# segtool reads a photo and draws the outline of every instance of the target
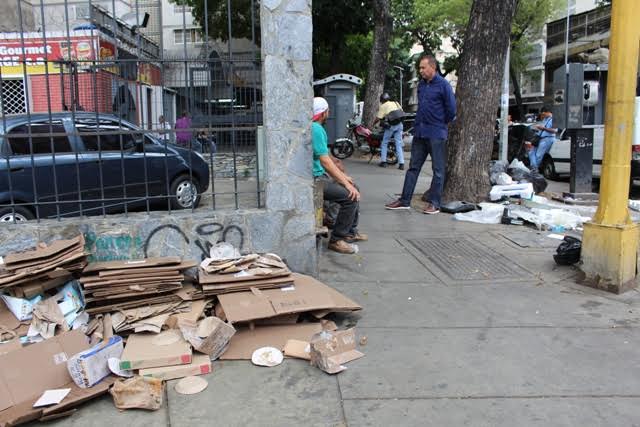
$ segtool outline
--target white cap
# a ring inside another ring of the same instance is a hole
[[[313,101],[313,115],[314,117],[328,110],[329,108],[328,102],[323,98],[321,97],[315,97]]]

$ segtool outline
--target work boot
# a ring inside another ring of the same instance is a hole
[[[407,206],[403,204],[400,200],[396,200],[396,201],[389,203],[385,205],[385,209],[392,210],[406,210],[410,209],[410,206]]]
[[[330,241],[328,245],[328,249],[339,253],[346,254],[351,254],[355,253],[355,250],[353,246],[345,241],[346,240],[337,240],[333,241]]]
[[[356,234],[350,236],[346,236],[344,240],[348,243],[353,243],[359,241],[368,241],[368,235],[366,234],[357,232]]]
[[[399,170],[404,170],[404,164],[402,163],[400,163],[398,167]]]
[[[431,203],[427,203],[422,213],[432,215],[436,214],[440,212],[439,208],[434,207]]]
[[[383,167],[383,168],[387,167],[387,163],[385,162],[380,162],[379,165],[379,167]]]

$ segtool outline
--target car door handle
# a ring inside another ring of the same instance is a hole
[[[23,166],[18,168],[10,168],[10,172],[20,172],[24,170]]]

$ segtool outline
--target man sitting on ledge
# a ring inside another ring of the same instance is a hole
[[[314,113],[312,126],[313,170],[314,179],[322,183],[324,192],[324,200],[337,203],[340,207],[337,215],[328,246],[329,249],[340,253],[350,254],[355,253],[355,249],[350,243],[357,241],[367,241],[367,236],[357,232],[357,213],[359,209],[360,194],[351,177],[342,172],[330,157],[328,147],[328,137],[323,126],[326,122],[329,115],[329,107],[327,101],[323,98],[314,98]]]

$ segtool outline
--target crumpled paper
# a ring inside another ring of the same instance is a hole
[[[109,392],[113,398],[115,406],[119,409],[130,409],[135,408],[139,409],[156,410],[162,406],[163,398],[163,381],[159,379],[148,377],[135,376],[124,380],[117,380]]]

